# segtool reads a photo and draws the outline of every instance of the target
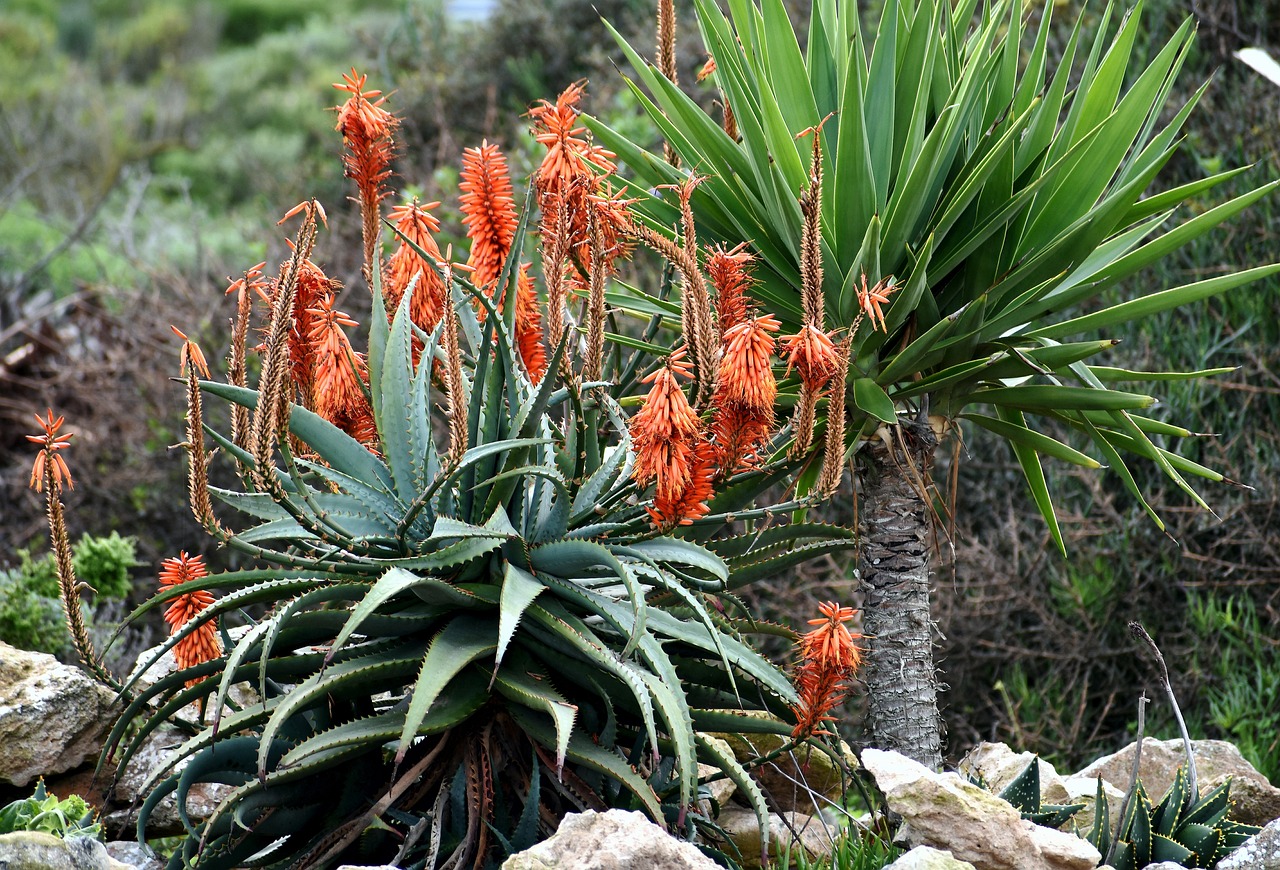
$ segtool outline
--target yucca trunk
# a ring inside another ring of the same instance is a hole
[[[876,437],[869,442],[870,467],[863,481],[862,503],[863,537],[859,563],[863,601],[863,629],[868,650],[863,671],[869,702],[867,743],[877,748],[897,751],[937,771],[941,766],[941,731],[937,700],[937,681],[932,648],[933,623],[930,615],[929,570],[932,547],[925,485],[932,462],[936,439],[927,424],[892,428],[887,442]]]

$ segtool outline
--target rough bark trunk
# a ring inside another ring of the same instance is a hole
[[[897,751],[937,771],[941,766],[941,725],[937,702],[938,686],[933,656],[933,624],[930,614],[929,566],[932,547],[929,520],[930,507],[923,488],[931,467],[936,440],[927,424],[893,431],[888,444],[876,438],[869,442],[870,471],[864,479],[862,500],[863,540],[859,561],[863,605],[863,625],[868,650],[862,674],[868,688],[868,744],[881,749]]]

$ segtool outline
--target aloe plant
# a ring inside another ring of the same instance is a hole
[[[1043,467],[1047,458],[1097,470],[1105,465],[1163,529],[1126,463],[1153,461],[1196,505],[1206,506],[1188,479],[1224,480],[1222,473],[1180,456],[1174,443],[1193,432],[1150,411],[1160,382],[1225,372],[1131,371],[1106,362],[1118,326],[1272,277],[1280,267],[1265,265],[1173,288],[1154,287],[1139,278],[1144,268],[1229,219],[1276,188],[1276,181],[1209,209],[1178,209],[1243,170],[1229,170],[1167,190],[1148,192],[1180,144],[1179,133],[1204,88],[1182,106],[1168,106],[1172,85],[1192,43],[1195,23],[1188,17],[1164,45],[1140,52],[1142,1],[1123,15],[1109,2],[1091,45],[1076,22],[1059,58],[1050,57],[1051,4],[1042,4],[1039,25],[1030,28],[1021,2],[886,0],[872,40],[865,40],[853,0],[814,0],[803,52],[781,0],[730,0],[725,13],[712,0],[692,0],[725,116],[710,116],[614,32],[635,71],[632,90],[684,169],[676,168],[596,119],[588,126],[630,172],[635,208],[654,229],[671,234],[680,217],[673,188],[691,172],[706,177],[691,195],[701,237],[730,246],[746,242],[761,260],[759,297],[787,331],[809,326],[849,333],[847,453],[864,456],[865,543],[859,563],[865,602],[870,741],[938,767],[940,744],[929,610],[929,477],[937,441],[963,424],[990,431],[1009,443],[1054,541],[1066,553]],[[803,288],[819,274],[805,259],[806,247],[818,251],[825,323],[811,324]],[[1092,445],[1092,455],[1067,443],[1070,432]],[[816,218],[806,218],[804,197],[817,198]],[[814,148],[796,136],[816,129]]]
[[[327,364],[364,377],[347,409],[367,403],[374,431],[338,414],[361,438],[300,403],[291,376],[301,276],[319,274],[310,259],[323,210],[309,202],[290,258],[273,284],[258,388],[244,384],[246,317],[238,320],[229,384],[203,377],[204,358],[192,342],[185,343],[191,499],[196,516],[220,543],[253,557],[255,567],[209,575],[197,559],[170,560],[165,587],[130,616],[133,621],[166,604],[176,630],[139,674],[168,649],[183,650],[182,667],[151,685],[125,684],[126,707],[110,735],[104,759],[122,772],[156,729],[198,703],[202,719],[140,789],[139,837],[162,799],[174,795],[187,832],[169,867],[322,866],[345,857],[390,859],[418,867],[482,862],[545,834],[565,811],[613,806],[635,808],[685,836],[706,822],[695,810],[700,778],[729,777],[753,805],[768,837],[768,807],[746,766],[703,736],[704,732],[792,733],[796,693],[786,675],[749,646],[732,586],[851,544],[851,532],[812,523],[722,534],[727,522],[773,516],[774,506],[750,504],[786,467],[764,464],[720,480],[713,500],[675,536],[651,518],[654,494],[634,481],[632,444],[616,375],[653,365],[642,346],[605,354],[568,328],[554,342],[539,381],[515,339],[520,306],[501,303],[519,292],[527,203],[494,286],[478,289],[407,236],[401,241],[438,270],[446,310],[429,333],[413,322],[414,293],[406,292],[389,318],[375,262],[367,355],[341,346]],[[214,782],[233,786],[209,819],[193,823],[184,809],[194,786]],[[229,459],[240,481],[232,489],[209,485],[209,440]],[[205,423],[205,401],[227,402],[233,427],[225,434]],[[246,521],[233,529],[213,509],[212,498],[238,511]],[[230,690],[243,682],[256,689],[259,700],[239,708]],[[307,317],[336,316],[323,298],[306,309]],[[255,271],[238,285],[246,313]],[[595,361],[597,379],[584,378],[586,357]],[[716,533],[715,550],[694,541]],[[234,638],[228,624],[248,621]]]
[[[1159,803],[1153,806],[1140,782],[1136,784],[1133,797],[1128,803],[1116,831],[1111,831],[1108,813],[1108,801],[1100,779],[1097,791],[1094,822],[1086,835],[1116,870],[1139,870],[1149,864],[1168,861],[1190,868],[1211,868],[1261,829],[1230,819],[1230,780],[1202,794],[1196,793],[1189,785],[1185,769],[1180,767],[1176,772],[1174,781]]]

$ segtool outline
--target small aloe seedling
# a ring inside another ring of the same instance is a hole
[[[1064,824],[1086,806],[1082,803],[1059,805],[1042,803],[1039,769],[1039,758],[1035,757],[1025,770],[1014,779],[998,795],[1019,810],[1023,818],[1046,827],[1057,828]]]

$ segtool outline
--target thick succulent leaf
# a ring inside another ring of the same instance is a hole
[[[665,829],[666,825],[661,806],[653,789],[623,758],[611,749],[597,744],[580,734],[572,734],[566,749],[567,757],[575,763],[613,778],[639,799],[654,822]],[[514,707],[510,709],[512,717],[523,730],[548,749],[557,750],[557,736],[553,727],[547,725],[539,714]]]
[[[428,712],[450,685],[468,665],[496,651],[497,641],[491,620],[463,614],[456,617],[434,637],[421,661],[417,679],[410,693],[410,703],[395,756],[397,766],[401,763]]]
[[[331,664],[301,682],[291,689],[275,710],[262,732],[262,747],[258,760],[258,776],[265,776],[268,766],[267,751],[286,726],[290,718],[317,704],[323,703],[327,697],[352,693],[366,696],[399,685],[412,673],[422,658],[424,644],[412,641],[393,650],[384,650]]]
[[[770,831],[770,813],[767,801],[760,787],[735,758],[731,752],[726,752],[719,743],[710,739],[703,733],[697,733],[695,738],[699,754],[726,775],[735,785],[739,793],[746,797],[756,815],[761,837],[760,847],[762,856],[767,856]]]
[[[499,693],[514,703],[545,713],[552,719],[555,730],[556,773],[559,778],[563,766],[578,710],[576,706],[568,702],[554,686],[549,675],[536,667],[525,656],[516,666],[493,673],[492,678]]]
[[[1016,443],[1024,446],[1040,454],[1081,466],[1095,469],[1103,467],[1097,460],[1049,436],[1028,427],[1024,419],[1015,423],[1012,418],[1002,417],[995,418],[975,413],[965,413],[961,417],[1006,439],[1012,444]]]
[[[309,446],[320,458],[342,473],[390,492],[394,492],[390,472],[385,464],[359,442],[330,422],[298,405],[291,405],[288,426],[291,433]],[[257,409],[258,391],[210,381],[200,381],[202,391],[250,409]]]
[[[498,636],[495,660],[495,669],[499,669],[509,644],[526,609],[546,588],[545,584],[531,573],[507,561],[504,567],[504,574],[500,598]]]
[[[400,567],[394,567],[387,570],[371,587],[367,587],[365,592],[330,645],[325,657],[326,664],[334,660],[353,633],[357,631],[366,619],[377,611],[392,598],[422,583],[422,578]]]

